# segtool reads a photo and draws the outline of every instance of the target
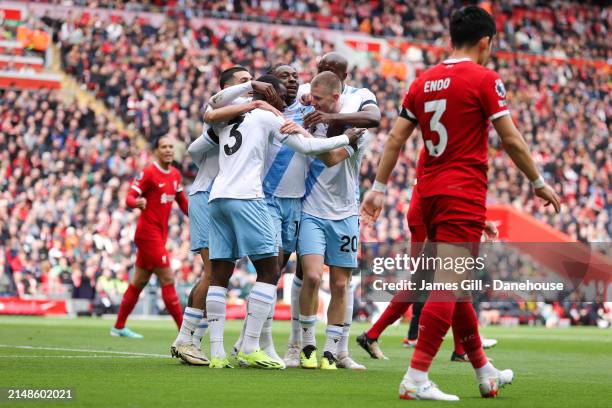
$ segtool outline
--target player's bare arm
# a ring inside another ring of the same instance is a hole
[[[227,122],[241,115],[256,109],[261,109],[269,111],[278,116],[282,116],[281,112],[265,101],[261,100],[258,100],[235,105],[231,105],[216,109],[210,109],[205,112],[204,121],[210,124],[215,123]]]
[[[509,115],[505,115],[493,121],[493,124],[502,141],[504,149],[507,152],[511,159],[533,184],[534,188],[535,194],[546,202],[545,206],[552,205],[558,214],[560,210],[560,198],[552,188],[545,183],[539,172],[531,155],[527,144],[513,122]]]
[[[379,216],[383,206],[385,188],[392,171],[396,164],[400,153],[403,146],[416,128],[416,124],[409,120],[399,116],[395,123],[384,146],[383,154],[377,170],[374,188],[373,188],[365,194],[361,207],[361,215],[365,223],[369,224],[375,221]]]
[[[310,113],[304,117],[304,127],[309,128],[318,124],[337,125],[350,126],[364,128],[373,128],[379,125],[381,117],[380,109],[374,105],[368,105],[358,112],[352,113],[326,113],[318,110]]]

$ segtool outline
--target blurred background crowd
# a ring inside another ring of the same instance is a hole
[[[411,65],[418,72],[444,59],[444,51],[449,15],[462,1],[372,1],[362,2],[307,0],[120,2],[76,0],[74,4],[132,10],[161,10],[173,16],[157,28],[141,18],[126,24],[120,17],[104,18],[94,13],[69,13],[62,19],[43,17],[59,49],[62,69],[106,105],[108,109],[147,142],[167,133],[175,138],[175,162],[187,183],[197,171],[185,149],[201,133],[203,108],[210,96],[219,90],[218,72],[235,64],[247,66],[256,77],[278,62],[292,63],[305,83],[316,73],[317,57],[335,48],[325,30],[302,31],[227,25],[209,19],[202,26],[191,23],[197,17],[247,18],[253,21],[306,25],[326,29],[349,30],[375,36],[399,37],[428,45],[408,54],[390,48],[385,56]],[[134,262],[133,234],[138,213],[125,208],[124,201],[131,179],[152,157],[107,115],[59,97],[56,90],[0,90],[0,294],[30,295],[68,293],[77,298],[95,299],[96,304],[112,306],[125,290],[127,277]],[[587,5],[569,1],[541,2],[533,0],[483,3],[495,14],[499,32],[495,49],[514,53],[509,57],[497,52],[488,66],[498,71],[504,81],[513,118],[527,140],[545,176],[563,198],[563,212],[555,217],[535,200],[529,183],[505,156],[493,131],[490,136],[489,202],[507,203],[542,220],[576,240],[587,242],[611,242],[612,160],[610,153],[610,74],[611,48],[607,40],[612,23],[612,9],[596,2]],[[408,77],[385,74],[381,59],[370,56],[367,64],[353,67],[346,82],[352,86],[369,88],[376,94],[383,118],[366,153],[361,167],[362,192],[370,187],[389,130],[398,114],[398,107],[409,84]],[[374,228],[362,230],[362,240],[388,242],[410,239],[405,217],[413,187],[420,137],[413,137],[406,145],[393,175],[383,214]],[[168,245],[181,294],[185,295],[201,271],[201,262],[189,252],[187,221],[176,208],[171,218]],[[233,282],[233,297],[240,298],[254,279],[247,263],[240,264]]]

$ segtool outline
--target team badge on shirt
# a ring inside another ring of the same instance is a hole
[[[497,79],[495,83],[495,89],[497,94],[502,98],[504,98],[506,95],[506,91],[501,79]]]

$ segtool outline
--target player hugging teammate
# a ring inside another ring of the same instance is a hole
[[[212,97],[206,112],[204,132],[188,149],[199,170],[189,197],[190,231],[193,251],[201,254],[205,266],[204,275],[191,294],[178,336],[171,347],[172,354],[187,363],[225,369],[238,366],[274,369],[289,367],[366,370],[349,356],[348,341],[352,317],[351,274],[356,267],[359,238],[359,167],[367,141],[365,129],[377,127],[381,117],[375,96],[369,90],[345,85],[348,63],[337,53],[328,53],[318,61],[318,73],[309,84],[298,86],[298,72],[290,65],[280,64],[255,81],[244,67],[237,66],[224,71],[220,77],[221,92]],[[509,115],[505,89],[497,73],[484,67],[490,55],[495,29],[493,18],[480,7],[468,6],[452,14],[450,30],[453,52],[450,58],[424,72],[411,85],[401,106],[401,113],[388,138],[372,190],[365,195],[360,213],[367,224],[377,219],[383,207],[385,186],[405,142],[419,125],[426,145],[419,161],[417,192],[420,200],[418,222],[423,225],[421,238],[442,257],[474,257],[485,227],[488,128],[492,123],[512,161],[532,181],[535,194],[559,211],[559,198],[539,174],[526,144]],[[484,354],[469,293],[433,290],[421,313],[418,340],[409,368],[398,390],[402,399],[458,400],[457,396],[443,393],[428,377],[429,368],[450,326],[476,372],[482,397],[492,397],[515,376],[511,370],[497,371]],[[237,259],[248,256],[257,271],[257,281],[249,293],[243,329],[231,352],[233,359],[226,355],[224,341],[227,287]],[[272,321],[279,277],[293,251],[298,253],[298,267],[291,288],[292,330],[284,360],[277,355],[272,339]],[[326,341],[319,354],[315,338],[319,286],[325,265],[329,267],[331,299],[327,313]],[[211,360],[202,353],[200,343],[206,329],[210,329]],[[360,345],[377,357],[374,341],[363,336]],[[457,275],[436,269],[436,279],[447,282]]]
[[[192,365],[208,365],[213,368],[230,368],[236,365],[269,369],[292,367],[334,369],[339,368],[366,369],[349,357],[348,340],[353,304],[350,276],[357,263],[356,259],[359,235],[358,212],[358,174],[365,141],[364,129],[378,126],[381,114],[371,91],[346,86],[348,62],[340,54],[330,53],[322,57],[312,84],[299,86],[298,74],[291,65],[280,64],[272,68],[268,74],[254,80],[245,68],[237,66],[224,71],[220,77],[221,91],[211,98],[205,116],[205,130],[188,150],[199,170],[189,194],[190,231],[193,251],[200,253],[204,262],[204,275],[191,293],[179,333],[171,348],[173,355]],[[257,272],[257,280],[248,296],[246,317],[240,337],[233,347],[231,359],[225,354],[224,331],[227,289],[236,259],[249,256]],[[272,341],[272,319],[280,273],[296,249],[301,258],[292,290],[292,332],[285,360],[279,357]],[[317,291],[325,263],[331,270],[332,299],[328,313],[327,341],[319,365],[314,337],[318,300]],[[200,343],[206,329],[210,330],[211,359],[202,352]]]

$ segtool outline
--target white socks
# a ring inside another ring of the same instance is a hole
[[[242,345],[242,351],[248,355],[260,348],[259,341],[263,326],[269,314],[274,302],[276,291],[276,286],[274,285],[261,282],[256,282],[250,292],[247,304],[247,313],[244,338]]]
[[[224,333],[224,327],[226,315],[226,302],[227,288],[216,286],[210,286],[208,292],[206,300],[207,316],[208,322],[210,329],[210,337],[211,357],[216,358],[225,359],[226,357],[223,343]]]
[[[337,357],[339,348],[338,346],[343,334],[343,327],[339,325],[329,325],[328,323],[326,331],[326,342],[324,348],[324,352],[329,352],[335,357]]]
[[[271,307],[270,311],[263,325],[260,338],[260,346],[262,350],[266,352],[270,357],[274,358],[278,358],[274,345],[272,334],[272,327],[274,312],[276,301],[276,296],[274,296],[274,300]]]
[[[291,289],[291,332],[289,340],[290,345],[300,344],[300,324],[299,317],[300,307],[299,298],[302,285],[302,280],[295,276],[294,276]]]
[[[178,345],[183,344],[192,343],[192,337],[195,331],[197,330],[199,323],[203,316],[203,310],[190,307],[186,307],[183,314],[183,319],[181,327],[177,338],[175,342]]]
[[[497,369],[489,362],[488,361],[485,365],[477,369],[475,369],[476,375],[479,381],[480,381],[496,374]]]
[[[425,371],[418,370],[411,367],[409,367],[404,377],[404,379],[406,379],[419,386],[425,384],[428,380],[428,373]]]
[[[301,344],[302,348],[308,345],[316,346],[315,331],[315,327],[317,319],[317,315],[303,315],[299,314],[299,321],[301,328]]]
[[[208,321],[206,317],[203,317],[200,321],[192,337],[192,343],[199,349],[201,349],[201,344],[202,338],[203,338],[208,327]]]
[[[349,354],[348,346],[353,313],[354,294],[349,281],[347,296],[347,302],[345,315],[344,324],[342,328],[342,337],[338,345],[338,354]]]

